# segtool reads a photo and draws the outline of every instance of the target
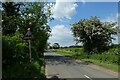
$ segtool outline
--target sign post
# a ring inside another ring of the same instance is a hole
[[[29,39],[29,49],[30,59],[30,63],[31,61],[31,43]]]
[[[31,63],[31,57],[32,59],[31,52],[31,41],[30,40],[32,39],[32,35],[29,27],[27,30],[27,32],[24,37],[25,40],[28,40],[29,44],[29,51],[30,61]]]

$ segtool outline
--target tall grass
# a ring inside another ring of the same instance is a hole
[[[84,61],[88,61],[96,64],[99,65],[103,66],[108,68],[108,67],[113,70],[116,71],[118,70],[118,64],[120,63],[119,58],[120,53],[119,55],[120,45],[119,46],[117,45],[118,46],[113,46],[107,51],[100,53],[91,53],[93,54],[89,53],[85,53],[83,49],[84,48],[64,48],[55,50],[53,51],[63,55],[68,56],[75,59],[79,59]]]

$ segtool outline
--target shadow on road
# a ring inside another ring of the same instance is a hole
[[[80,65],[80,64],[84,65],[88,65],[88,63],[84,62],[78,62],[73,59],[69,58],[71,57],[66,57],[61,55],[55,54],[57,53],[45,52],[44,56],[45,54],[45,60],[47,65]]]

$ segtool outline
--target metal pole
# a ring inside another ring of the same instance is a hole
[[[30,61],[31,63],[31,44],[29,39],[29,49]]]

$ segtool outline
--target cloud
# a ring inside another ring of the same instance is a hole
[[[63,25],[57,25],[52,28],[52,33],[51,31],[52,36],[50,37],[48,42],[52,43],[50,44],[57,43],[58,43],[62,46],[67,46],[74,45],[72,33],[70,29],[71,28],[66,27]]]
[[[117,18],[120,17],[120,13],[118,13],[116,14]]]
[[[120,25],[119,20],[120,14],[118,13],[114,14],[111,14],[101,21],[106,22],[117,22],[117,24],[112,28],[120,27],[117,25]]]
[[[114,14],[111,14],[108,16],[103,20],[101,21],[112,22],[118,22],[118,17],[119,15],[120,16],[119,14],[118,16],[118,13]]]
[[[84,5],[86,2],[85,0],[81,0],[81,3],[82,1]]]
[[[119,34],[117,35],[112,35],[113,38],[115,38],[115,40],[112,40],[113,45],[114,44],[118,44],[119,42]]]
[[[76,12],[76,9],[78,5],[74,2],[68,2],[70,1],[66,2],[61,2],[61,0],[56,0],[56,4],[52,7],[52,11],[53,17],[57,19],[64,18],[71,19],[71,18],[75,13],[76,15],[77,10]],[[77,0],[73,0],[71,1],[75,1]]]

